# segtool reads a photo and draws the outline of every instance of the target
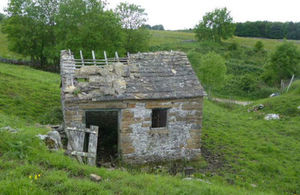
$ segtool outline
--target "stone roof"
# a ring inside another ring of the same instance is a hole
[[[84,66],[79,69],[76,69],[74,75],[74,86],[71,90],[66,83],[63,91],[65,92],[66,100],[85,100],[90,99],[94,101],[116,100],[129,99],[175,99],[192,97],[203,96],[203,89],[197,77],[194,72],[190,63],[185,53],[181,52],[155,52],[153,53],[145,53],[131,54],[128,60],[128,64],[116,63],[104,66]],[[62,67],[62,77],[65,75]],[[84,81],[80,83],[80,79],[84,79]],[[73,92],[77,89],[76,93]]]

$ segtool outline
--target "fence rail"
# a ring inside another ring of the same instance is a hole
[[[120,62],[125,64],[129,64],[128,63],[129,52],[127,55],[128,55],[127,57],[119,58],[118,54],[119,53],[115,52],[115,57],[113,58],[107,58],[107,55],[105,51],[104,52],[104,59],[96,59],[94,50],[93,52],[92,50],[92,59],[85,59],[84,60],[82,51],[80,49],[80,59],[69,59],[65,61],[66,63],[65,67],[74,67],[79,68],[83,66],[87,66],[96,65],[101,66],[108,65],[112,63],[115,63]],[[72,54],[70,50],[69,51],[70,56]]]

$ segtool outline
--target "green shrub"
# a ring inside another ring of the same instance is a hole
[[[217,88],[215,91],[216,95],[218,95],[230,97],[234,96],[235,97],[241,97],[249,99],[254,99],[265,98],[269,96],[271,94],[278,91],[278,89],[277,88],[273,88],[266,85],[261,81],[259,76],[252,74],[246,74],[241,76],[229,74],[230,75],[227,75],[225,79],[224,86],[221,88]]]
[[[294,73],[295,74],[300,73],[300,53],[297,48],[293,43],[288,42],[284,42],[276,48],[276,49],[271,55],[269,60],[269,64],[268,62],[265,67],[265,71],[263,77],[266,82],[271,85],[278,84],[279,84],[282,79],[290,79]]]
[[[257,41],[254,46],[254,51],[257,52],[263,51],[264,47],[263,43],[261,41]]]
[[[214,52],[209,52],[209,53],[203,56],[202,57],[200,61],[200,66],[198,67],[199,77],[203,84],[209,88],[213,88],[222,86],[225,76],[226,72],[225,59],[221,56],[217,54]]]
[[[228,47],[229,50],[237,50],[238,48],[238,43],[236,42],[231,42]]]

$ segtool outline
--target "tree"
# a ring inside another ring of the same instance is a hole
[[[126,29],[139,29],[147,20],[146,15],[147,17],[147,13],[145,13],[145,9],[144,9],[139,5],[131,4],[122,2],[122,3],[119,4],[116,9],[116,13],[118,14],[121,19],[123,27]]]
[[[226,39],[225,40],[233,36],[233,35],[235,31],[235,24],[233,24],[233,19],[230,15],[230,12],[226,9],[228,8],[223,8],[221,9],[215,9],[214,11],[207,13],[206,14],[200,22],[195,28],[196,37],[199,41],[204,40],[211,40],[216,42],[220,42],[221,40],[222,39]]]
[[[1,13],[0,14],[0,24],[1,22],[5,17],[5,15]]]
[[[236,36],[253,37],[260,37],[277,39],[281,39],[285,38],[290,39],[300,39],[300,32],[299,28],[296,27],[300,27],[300,23],[286,22],[285,23],[279,22],[258,21],[254,22],[236,23],[236,29],[235,34]]]
[[[150,35],[149,31],[143,26],[147,20],[145,11],[141,6],[133,4],[125,3],[120,3],[117,7],[115,11],[121,19],[124,30],[126,35],[125,36],[125,44],[124,46],[127,51],[132,52],[136,52],[146,50],[148,47]]]
[[[156,25],[152,26],[152,28],[150,29],[155,30],[164,30],[164,26],[160,24],[161,25]]]
[[[4,21],[3,28],[3,32],[6,33],[9,41],[9,48],[14,51],[25,56],[30,56],[33,61],[38,61],[42,66],[48,63],[49,58],[53,57],[54,51],[54,47],[56,43],[55,39],[54,28],[55,23],[54,18],[57,11],[58,5],[58,0],[11,0],[8,6],[7,12],[8,14],[8,19]]]
[[[151,30],[152,26],[151,28],[151,25],[147,24],[145,24],[141,26],[146,29]]]
[[[79,54],[79,50],[82,50],[84,55],[88,55],[91,56],[91,50],[95,51],[97,57],[103,56],[103,51],[108,52],[108,55],[113,55],[116,50],[120,54],[125,54],[126,52],[124,48],[125,34],[123,31],[120,19],[116,14],[109,10],[104,10],[105,6],[102,1],[94,0],[61,0],[58,13],[56,19],[56,34],[58,43],[57,46],[58,50],[63,49],[70,49],[76,53],[74,54]]]
[[[222,86],[223,82],[224,82],[225,76],[227,69],[225,63],[225,59],[221,56],[217,54],[214,52],[209,52],[209,53],[203,56],[202,56],[198,70],[200,79],[204,85],[204,86],[210,88],[208,89],[215,88]]]
[[[79,55],[79,50],[85,50],[84,54],[88,53],[92,50],[96,51],[97,56],[102,56],[105,49],[111,56],[116,50],[121,55],[126,53],[124,47],[125,35],[120,18],[112,10],[105,10],[103,2],[99,0],[11,0],[7,9],[8,17],[3,26],[3,32],[6,33],[9,41],[9,49],[25,56],[30,56],[33,61],[38,61],[42,66],[51,64],[58,65],[60,52],[61,49],[70,49]]]
[[[293,74],[295,74],[299,73],[300,69],[300,54],[296,47],[293,43],[289,42],[286,41],[277,47],[275,51],[271,54],[269,61],[265,68],[265,73],[264,71],[263,78],[270,84],[278,83],[283,79],[290,79]]]

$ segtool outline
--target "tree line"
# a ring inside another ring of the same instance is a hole
[[[145,28],[151,30],[165,30],[163,25],[161,24],[150,26],[152,25],[146,24],[142,26]]]
[[[60,50],[69,49],[79,55],[79,50],[83,50],[85,57],[90,57],[91,50],[95,51],[98,58],[103,57],[103,50],[112,56],[116,50],[120,56],[124,55],[128,52],[135,52],[147,50],[150,35],[149,31],[142,27],[147,19],[145,11],[142,7],[134,4],[124,3],[120,3],[114,10],[106,8],[106,1],[96,0],[10,0],[6,12],[6,16],[1,17],[1,30],[7,35],[10,50],[23,55],[31,57],[31,61],[38,62],[42,67],[52,66],[59,66]]]
[[[236,29],[235,34],[236,36],[247,37],[258,37],[276,39],[285,39],[283,38],[289,39],[300,40],[300,22],[296,23],[290,22],[277,22],[261,21],[257,21],[255,22],[236,23]]]
[[[229,11],[225,8],[217,9],[205,14],[199,24],[195,26],[194,32],[198,41],[203,42],[207,41],[220,43],[224,40],[231,38],[235,34],[241,36],[246,36],[261,37],[281,39],[282,38],[296,39],[300,33],[300,23],[288,23],[266,22],[250,22],[235,24],[234,23]],[[278,85],[281,80],[289,79],[293,75],[300,75],[300,52],[294,44],[290,42],[284,41],[270,56],[263,68],[263,72],[260,79],[270,85]],[[225,61],[215,53],[211,53],[203,57],[202,67],[200,77],[204,83],[210,87],[212,86],[221,85],[225,77],[224,76],[226,72]],[[264,52],[262,41],[258,41],[254,47],[254,53],[260,53]],[[233,43],[229,49],[233,50],[237,50],[237,44]]]

